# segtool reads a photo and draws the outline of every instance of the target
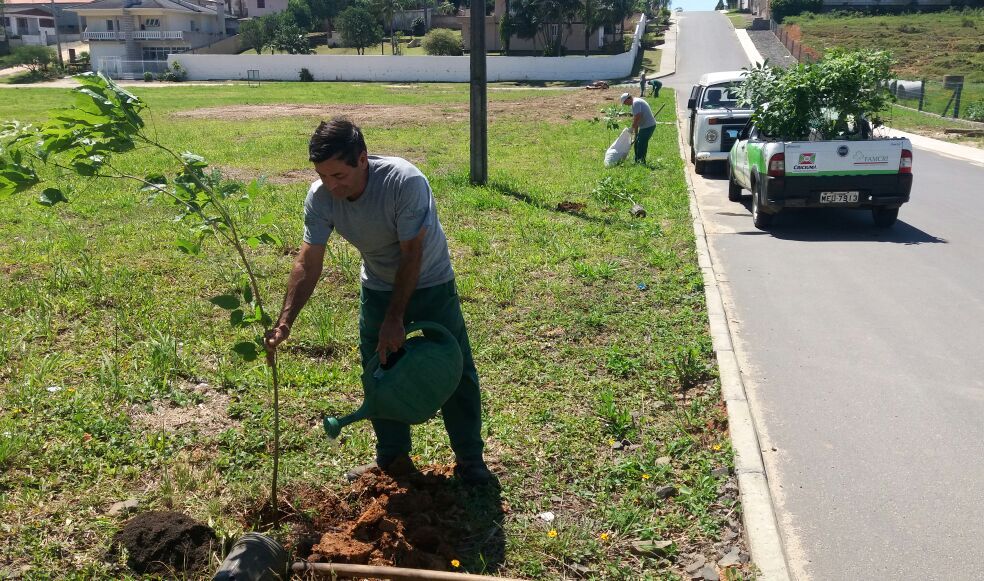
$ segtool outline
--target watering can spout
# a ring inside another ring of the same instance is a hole
[[[459,383],[463,368],[463,356],[456,338],[444,327],[434,322],[417,321],[407,327],[407,334],[421,330],[424,336],[408,338],[402,349],[388,357],[387,365],[380,365],[376,355],[366,363],[362,378],[365,400],[360,408],[353,413],[342,417],[325,417],[322,424],[328,436],[335,439],[348,424],[368,418],[393,420],[408,424],[420,424],[433,417],[450,397]]]
[[[326,416],[323,421],[324,428],[328,436],[333,439],[338,438],[343,428],[352,423],[365,419],[369,416],[369,410],[365,402],[357,411],[339,418]]]

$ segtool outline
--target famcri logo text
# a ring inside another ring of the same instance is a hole
[[[889,155],[869,155],[862,151],[856,151],[854,155],[854,165],[865,164],[885,164],[889,162]]]

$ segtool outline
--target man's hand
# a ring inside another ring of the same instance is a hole
[[[275,350],[279,344],[286,340],[290,333],[290,326],[281,322],[271,329],[267,330],[265,334],[265,344],[268,350]]]
[[[379,356],[380,365],[386,365],[388,355],[397,351],[402,347],[405,341],[405,329],[400,319],[387,316],[384,320],[380,328],[378,345],[376,350]]]

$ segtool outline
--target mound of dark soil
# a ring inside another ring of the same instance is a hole
[[[375,469],[368,471],[341,493],[308,487],[285,490],[292,514],[282,514],[278,519],[279,524],[289,524],[292,531],[285,543],[294,555],[309,561],[394,566],[435,570],[468,570],[473,567],[493,571],[503,563],[505,544],[501,525],[508,506],[502,499],[498,485],[469,488],[454,478],[452,466],[434,465],[407,474],[392,476]],[[246,526],[270,524],[267,511],[261,509],[247,516]]]
[[[164,511],[153,511],[140,514],[131,519],[113,537],[110,559],[115,559],[125,547],[127,554],[127,565],[137,573],[147,573],[174,574],[178,572],[199,570],[208,565],[211,552],[217,549],[217,537],[212,529],[181,513]]]

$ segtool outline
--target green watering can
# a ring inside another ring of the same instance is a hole
[[[393,420],[409,424],[423,423],[434,416],[457,388],[463,372],[463,356],[456,338],[444,327],[434,322],[417,321],[407,327],[405,332],[423,331],[423,336],[409,337],[401,349],[389,355],[385,366],[380,366],[377,353],[368,363],[362,376],[365,399],[361,407],[353,413],[340,418],[325,417],[323,421],[324,428],[330,438],[337,438],[344,426],[367,418]]]

